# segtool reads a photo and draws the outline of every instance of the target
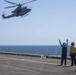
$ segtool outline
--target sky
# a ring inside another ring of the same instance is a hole
[[[4,7],[10,6],[13,5],[5,2],[3,1],[5,0],[0,0],[0,45],[59,45],[58,39],[59,40],[60,38],[61,42],[66,42],[66,39],[70,40],[69,41],[69,45],[73,40],[76,44],[76,0],[38,0],[34,2],[24,5],[25,6],[27,6],[32,9],[28,16],[20,17],[15,17],[8,19],[3,19],[1,15],[2,15],[3,11],[6,15],[10,15],[11,13],[15,8],[8,9],[4,9]],[[9,1],[17,3],[24,3],[29,1],[31,0],[9,0]]]

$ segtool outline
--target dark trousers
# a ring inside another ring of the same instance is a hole
[[[68,55],[62,55],[61,58],[61,65],[63,65],[63,61],[65,66],[66,64],[67,60],[66,62],[67,56]]]
[[[71,66],[75,65],[76,67],[76,54],[74,53],[72,53],[71,56]]]

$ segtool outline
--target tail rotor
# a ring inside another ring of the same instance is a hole
[[[2,18],[5,19],[6,18],[4,13],[3,11]]]

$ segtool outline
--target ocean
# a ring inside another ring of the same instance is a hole
[[[60,45],[22,45],[24,46],[20,45],[19,46],[15,45],[17,46],[0,46],[0,52],[11,52],[20,53],[33,54],[41,54],[45,56],[52,55],[61,55],[61,51],[62,53],[61,49],[62,49]],[[67,55],[69,55],[69,48],[68,46]]]

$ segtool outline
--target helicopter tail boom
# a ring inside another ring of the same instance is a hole
[[[16,16],[13,14],[6,16],[3,14],[2,15],[3,19],[14,17]]]

